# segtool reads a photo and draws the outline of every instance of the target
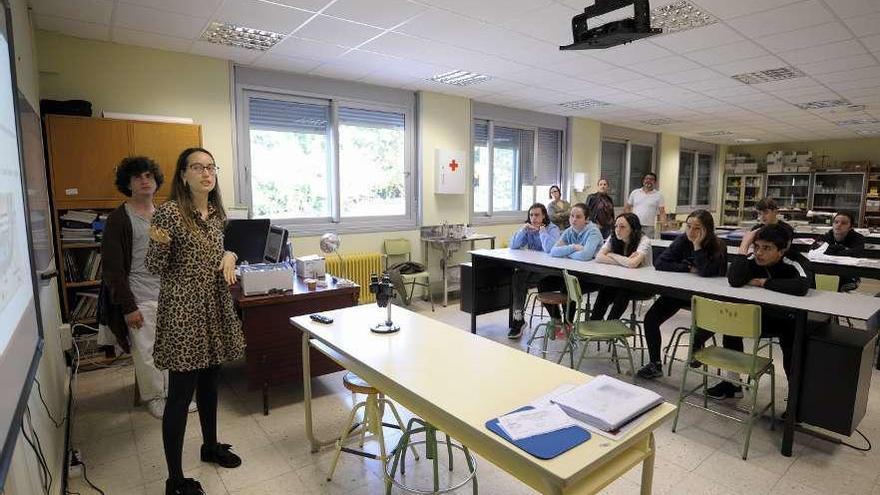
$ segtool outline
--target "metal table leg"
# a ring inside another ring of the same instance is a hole
[[[807,311],[798,311],[796,315],[795,332],[792,353],[791,375],[789,379],[789,384],[787,410],[787,417],[783,424],[783,437],[781,449],[782,456],[790,457],[792,453],[799,401],[804,350],[807,337]]]
[[[306,434],[310,444],[310,448],[312,453],[318,452],[320,448],[336,444],[336,439],[326,440],[321,440],[315,437],[313,426],[313,420],[311,400],[312,400],[311,384],[310,365],[310,332],[302,331],[302,347],[303,381],[304,405],[305,412]]]

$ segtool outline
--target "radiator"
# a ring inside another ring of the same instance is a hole
[[[359,303],[362,304],[375,302],[375,297],[369,290],[370,274],[381,274],[384,268],[383,263],[384,254],[376,253],[357,253],[342,255],[342,261],[339,257],[333,256],[326,256],[326,271],[331,274],[350,279],[360,286]]]

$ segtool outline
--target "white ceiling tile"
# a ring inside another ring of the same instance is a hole
[[[868,14],[876,12],[880,12],[880,4],[875,0],[823,0],[839,17],[844,18]]]
[[[853,80],[849,80],[845,79],[836,81],[830,81],[825,83],[827,86],[836,91],[866,90],[880,87],[880,77],[876,77],[876,76]],[[818,79],[826,75],[820,75],[815,77]],[[843,73],[835,73],[839,75]]]
[[[784,5],[793,3],[798,0],[694,0],[694,3],[700,6],[717,17],[723,19],[727,19],[740,16],[771,9]]]
[[[202,40],[195,40],[190,49],[190,53],[233,61],[248,65],[254,62],[263,52],[207,42]]]
[[[417,79],[408,77],[400,74],[390,74],[383,71],[369,74],[361,79],[362,82],[379,86],[397,88],[406,88],[417,81]]]
[[[594,56],[601,60],[618,65],[624,66],[628,64],[633,64],[644,61],[654,60],[659,58],[671,56],[672,52],[652,43],[647,40],[638,40],[631,43],[624,45],[602,50],[595,50]]]
[[[375,71],[375,67],[369,64],[354,63],[350,61],[343,62],[338,59],[337,60],[325,63],[310,71],[309,74],[324,77],[347,80],[358,80]]]
[[[551,0],[483,0],[479,1],[465,0],[422,0],[422,2],[444,9],[460,13],[462,15],[498,24],[503,23],[520,15],[525,12],[541,7],[550,6]],[[563,22],[570,24],[571,18]]]
[[[737,74],[783,67],[787,65],[781,60],[774,56],[765,56],[723,64],[713,66],[714,69],[723,74],[731,76]]]
[[[589,56],[576,52],[572,52],[570,58],[563,63],[550,66],[549,69],[560,73],[575,77],[587,77],[598,72],[617,69],[617,67]]]
[[[866,15],[844,19],[845,24],[853,31],[856,36],[866,36],[876,34],[880,34],[880,12],[872,14]]]
[[[877,65],[876,57],[866,54],[821,61],[821,62],[806,64],[798,64],[797,67],[804,72],[810,75],[816,75],[868,67]]]
[[[347,48],[331,44],[318,41],[305,39],[293,36],[289,36],[269,50],[269,53],[286,56],[298,57],[323,61],[340,56],[348,50]]]
[[[607,71],[599,72],[589,75],[583,76],[583,79],[597,83],[615,85],[622,82],[643,78],[643,76],[635,72],[625,69],[615,69]]]
[[[370,25],[386,28],[390,28],[423,12],[427,7],[408,0],[339,0],[331,4],[324,14]]]
[[[260,29],[286,34],[293,32],[309,19],[313,14],[300,10],[275,4],[254,0],[237,0],[235,1],[228,1],[223,4],[213,17],[216,21],[227,22],[251,28]]]
[[[774,53],[779,52],[799,49],[819,45],[852,39],[852,34],[841,22],[833,22],[778,34],[759,38],[755,41]]]
[[[880,77],[880,67],[867,67],[849,71],[845,71],[814,76],[815,79],[825,83],[853,82],[865,79],[875,80]]]
[[[158,49],[181,52],[188,52],[192,44],[192,40],[128,29],[117,27],[112,28],[111,40],[114,42],[124,44],[141,46]]]
[[[178,38],[189,39],[198,39],[207,24],[207,18],[194,17],[186,15],[163,11],[152,8],[120,3],[117,7],[114,14],[114,26],[166,35]]]
[[[880,34],[876,35],[861,38],[862,43],[867,47],[867,49],[873,52],[880,52]]]
[[[716,23],[711,25],[695,29],[687,30],[674,33],[655,36],[651,38],[651,42],[679,54],[712,47],[716,46],[725,45],[743,40],[743,37],[729,27],[722,23]]]
[[[34,15],[34,23],[36,28],[47,31],[57,32],[72,36],[81,38],[103,40],[105,41],[110,39],[110,29],[108,25],[80,21],[58,17],[43,15]]]
[[[432,47],[436,46],[436,43],[408,35],[394,32],[388,32],[379,37],[374,39],[360,47],[366,50],[414,59],[419,59],[428,54]]]
[[[753,42],[748,40],[745,40],[729,44],[701,50],[693,51],[683,55],[688,58],[704,65],[709,65],[732,62],[767,55],[769,54],[766,50]]]
[[[527,11],[503,23],[504,27],[536,38],[559,45],[569,45],[572,41],[571,18],[579,13],[579,11],[560,4],[554,3]]]
[[[189,15],[195,17],[207,17],[212,13],[223,0],[188,0],[184,1],[176,0],[125,0],[119,4],[126,3],[138,5],[176,13]]]
[[[836,20],[818,0],[807,0],[775,9],[732,19],[727,23],[732,27],[747,36],[754,38],[771,35],[826,23]]]
[[[263,1],[280,4],[313,12],[317,12],[333,2],[333,0],[259,0]],[[231,0],[235,2],[239,0]]]
[[[697,69],[660,75],[659,74],[656,78],[665,82],[673,84],[677,84],[707,80],[719,77],[719,73],[707,68],[699,68]]]
[[[432,7],[395,29],[395,31],[421,38],[425,38],[452,44],[466,44],[471,37],[476,35],[485,27],[485,23],[478,20],[468,18],[461,15]]]
[[[34,13],[49,16],[59,17],[87,22],[102,24],[110,24],[113,2],[109,0],[83,0],[74,2],[70,0],[31,0],[29,3]]]
[[[650,76],[654,76],[671,73],[677,73],[700,68],[700,65],[690,60],[680,56],[673,56],[632,64],[628,67],[634,70]]]
[[[263,68],[296,73],[307,73],[322,63],[315,60],[297,57],[291,57],[275,54],[270,52],[264,54],[253,62],[254,66]]]
[[[863,54],[866,52],[863,46],[857,40],[849,40],[838,42],[801,49],[779,53],[778,56],[790,64],[813,63],[831,59]]]
[[[680,86],[693,91],[701,92],[704,90],[708,90],[727,87],[739,87],[743,84],[733,79],[719,75],[717,74],[715,78],[691,82],[681,83],[678,85]]]
[[[377,28],[369,26],[322,15],[318,15],[297,31],[296,35],[300,37],[322,41],[333,44],[351,47],[357,46],[371,38],[380,35],[383,31]]]

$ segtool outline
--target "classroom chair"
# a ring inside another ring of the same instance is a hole
[[[771,429],[775,427],[775,374],[772,358],[759,356],[761,328],[761,309],[760,305],[722,302],[698,296],[692,296],[692,324],[687,362],[683,372],[678,402],[678,406],[672,428],[675,433],[682,405],[696,407],[746,424],[745,439],[742,452],[743,460],[747,457],[752,428],[756,419],[769,409],[771,414]],[[749,392],[748,418],[744,420],[709,408],[707,392],[709,376],[740,386]],[[741,352],[713,345],[694,352],[694,338],[699,328],[717,334],[752,339],[752,352]],[[757,404],[757,395],[760,378],[768,374],[770,378],[770,402],[758,411]],[[748,377],[746,381],[716,375],[709,371],[709,367],[732,371]],[[689,373],[696,373],[702,376],[702,382],[694,389],[687,390],[687,378]],[[702,406],[685,399],[697,392],[702,389],[703,402]],[[703,365],[699,368],[691,368],[690,363],[697,360]]]
[[[430,287],[430,281],[428,269],[410,274],[401,274],[403,285],[403,293],[400,295],[405,305],[409,306],[416,286],[422,287],[427,294],[427,298],[430,299],[432,312],[434,311],[434,303],[433,294]],[[410,241],[404,238],[397,239],[386,239],[384,242],[384,249],[386,256],[386,269],[390,266],[394,266],[391,262],[392,257],[406,258],[406,261],[412,261]]]
[[[348,371],[343,378],[343,384],[345,388],[351,391],[354,405],[346,422],[339,439],[337,440],[335,454],[326,481],[331,481],[337,465],[341,452],[349,453],[381,461],[384,470],[388,458],[386,454],[383,431],[383,427],[395,428],[404,431],[404,426],[400,416],[394,404],[389,400],[377,389],[371,386],[357,375]],[[349,448],[345,446],[348,439],[355,435],[360,435],[359,447],[363,449],[365,436],[367,431],[376,437],[380,453],[374,454]],[[393,415],[397,424],[383,423],[384,410],[387,405]],[[362,408],[364,409],[363,420],[355,422],[356,413]],[[366,394],[366,400],[357,403],[357,394]],[[412,454],[418,459],[415,447]]]
[[[560,319],[551,317],[549,321],[543,322],[534,327],[526,346],[526,352],[531,353],[536,340],[541,340],[541,347],[540,352],[542,357],[546,359],[548,354],[549,341],[555,340],[557,334],[566,332],[564,316]],[[565,315],[568,298],[563,292],[553,292],[536,292],[535,300],[543,308],[545,304],[557,307],[560,315]]]
[[[464,479],[450,486],[441,488],[440,483],[438,446],[443,442],[438,442],[437,438],[440,431],[430,424],[419,418],[411,418],[393,453],[391,462],[385,467],[386,487],[386,495],[391,495],[391,484],[406,492],[420,494],[428,494],[454,492],[472,480],[472,495],[478,495],[478,484],[476,474],[476,462],[466,445],[454,443],[448,434],[444,434],[448,460],[448,469],[451,473],[454,469],[453,448],[462,452],[468,467],[468,472]],[[432,460],[433,476],[433,485],[431,490],[413,486],[397,479],[397,470],[399,466],[401,477],[406,476],[406,448],[412,448],[416,460],[420,460],[415,454],[415,445],[425,445],[425,457]],[[425,440],[413,441],[413,437],[423,433]]]
[[[580,306],[583,296],[578,279],[563,269],[563,277],[566,285],[568,304],[574,304],[576,308],[574,319],[569,322],[567,312],[562,313],[566,324],[571,327],[568,340],[564,349],[557,362],[561,363],[567,352],[569,355],[572,369],[579,369],[581,364],[586,357],[587,348],[591,342],[608,342],[611,346],[611,356],[596,356],[600,358],[609,359],[615,363],[618,373],[620,373],[620,358],[617,347],[618,343],[624,347],[630,367],[631,380],[635,380],[635,368],[631,348],[627,340],[635,336],[632,329],[628,327],[620,320],[601,320],[593,321],[589,320],[590,304],[588,300],[584,309]],[[578,346],[583,346],[576,366],[573,361],[574,354]]]

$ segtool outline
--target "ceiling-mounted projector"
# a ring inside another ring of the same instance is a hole
[[[639,39],[662,33],[661,29],[651,28],[650,21],[650,8],[648,0],[595,0],[595,4],[585,8],[584,13],[572,18],[572,30],[574,43],[566,46],[560,46],[560,50],[570,50],[603,49],[627,43]],[[591,29],[588,26],[588,20],[629,6],[634,5],[634,17],[610,22]]]

